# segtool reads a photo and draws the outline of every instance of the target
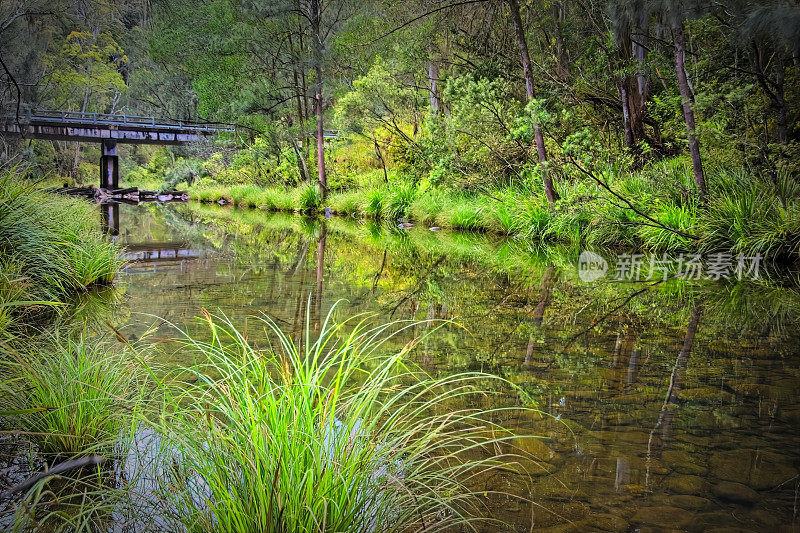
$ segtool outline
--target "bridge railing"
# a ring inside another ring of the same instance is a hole
[[[104,125],[121,125],[139,127],[155,127],[167,129],[203,131],[204,132],[232,132],[236,129],[228,125],[201,123],[189,121],[175,120],[135,115],[119,114],[92,113],[71,111],[27,109],[24,115],[24,121],[28,123],[35,122],[50,122],[57,123],[74,122]]]

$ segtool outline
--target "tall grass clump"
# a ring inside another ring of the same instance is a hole
[[[366,196],[365,202],[362,209],[366,218],[375,219],[383,219],[386,200],[386,193],[385,189],[375,188],[369,191]]]
[[[231,199],[234,205],[243,207],[254,208],[260,206],[260,194],[263,190],[262,188],[251,185],[249,186],[232,187],[230,193]]]
[[[707,212],[699,224],[702,248],[706,251],[727,251],[749,255],[759,254],[772,258],[796,256],[800,253],[800,199],[797,188],[789,185],[784,178],[770,191],[766,183],[760,182],[743,172],[718,174],[712,183],[714,195]]]
[[[20,433],[36,443],[40,452],[49,455],[73,456],[110,448],[117,441],[126,425],[132,422],[144,383],[144,373],[129,349],[120,349],[105,342],[65,336],[55,333],[52,337],[23,349],[12,351],[0,361],[0,393],[4,398],[2,414]]]
[[[552,214],[547,205],[540,201],[534,200],[521,204],[515,216],[514,225],[523,237],[533,242],[544,242],[548,240],[551,234],[550,227]]]
[[[310,184],[300,190],[298,198],[298,210],[303,213],[313,213],[317,211],[321,205],[322,201],[322,195],[319,189],[316,185]]]
[[[408,217],[410,213],[410,209],[416,195],[416,189],[411,183],[402,183],[396,185],[389,193],[385,208],[384,215],[386,218],[396,220],[400,218]]]
[[[230,188],[220,186],[203,185],[191,189],[191,198],[202,203],[215,203],[221,200],[232,201]]]
[[[497,233],[504,235],[513,235],[516,231],[516,223],[513,212],[507,204],[496,201],[489,211],[490,222],[492,230]]]
[[[385,344],[391,330],[404,329],[398,323],[369,328],[364,321],[334,324],[329,314],[316,341],[307,329],[300,345],[285,335],[270,318],[261,319],[271,341],[266,347],[256,347],[226,319],[207,317],[211,333],[209,343],[190,338],[188,344],[199,364],[186,370],[192,382],[167,395],[169,408],[157,426],[161,444],[158,493],[175,527],[197,532],[364,531],[435,531],[456,523],[469,524],[481,505],[469,481],[493,467],[515,462],[511,456],[501,457],[495,450],[513,437],[492,421],[504,409],[482,410],[474,407],[489,387],[510,386],[500,378],[477,373],[462,373],[443,378],[431,378],[408,367],[405,358],[415,343],[389,354]]]
[[[15,319],[15,311],[31,304],[30,288],[29,281],[22,272],[21,264],[9,257],[0,256],[0,340],[11,334]]]
[[[449,197],[448,204],[437,218],[437,221],[443,226],[459,230],[463,230],[482,231],[486,229],[486,224],[484,208],[476,199],[463,195],[454,195]]]
[[[30,306],[17,302],[11,314],[31,314],[31,307],[41,308],[42,304],[50,305],[64,303],[77,293],[84,292],[97,285],[104,285],[112,282],[122,262],[117,245],[105,239],[100,228],[99,216],[92,206],[82,200],[53,195],[37,189],[20,175],[12,171],[0,177],[0,252],[4,258],[3,267],[3,306],[7,309],[11,304],[7,300],[8,286],[12,283],[24,283],[26,300],[31,302]]]
[[[431,225],[436,224],[437,218],[442,212],[449,198],[446,195],[435,189],[430,189],[417,195],[414,199],[409,208],[409,213],[412,219],[421,224]]]
[[[362,215],[362,193],[357,190],[349,190],[332,194],[328,200],[328,205],[334,213],[355,217]]]
[[[273,211],[288,212],[292,211],[294,207],[294,203],[291,192],[279,187],[260,190],[256,200],[256,207],[269,211]]]
[[[691,206],[685,206],[673,204],[666,204],[656,209],[651,216],[666,227],[659,227],[653,224],[647,223],[640,225],[637,229],[638,235],[646,247],[654,251],[690,251],[696,242],[686,235],[692,235],[696,231],[697,215],[696,210]],[[678,231],[670,231],[667,227]]]

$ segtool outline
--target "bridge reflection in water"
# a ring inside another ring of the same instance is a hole
[[[160,270],[177,270],[184,272],[187,261],[191,261],[205,259],[208,255],[206,250],[192,248],[189,243],[175,241],[173,242],[153,242],[133,243],[123,242],[124,250],[121,257],[126,261],[123,270],[126,274],[147,273],[154,273]],[[120,204],[116,202],[109,202],[100,205],[103,231],[114,241],[118,241],[120,234]]]

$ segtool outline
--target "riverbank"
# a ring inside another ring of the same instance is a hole
[[[46,193],[27,181],[24,176],[9,171],[0,177],[0,286],[0,336],[6,337],[29,325],[36,325],[71,308],[77,297],[96,288],[111,284],[122,263],[119,246],[107,240],[102,234],[99,215],[92,205],[82,200]]]
[[[387,183],[331,191],[324,203],[315,185],[305,185],[292,188],[249,185],[219,185],[210,180],[202,181],[188,190],[192,199],[205,203],[225,203],[273,212],[317,213],[327,209],[333,214],[361,219],[386,220],[399,224],[419,224],[431,227],[484,232],[517,237],[539,244],[570,244],[660,252],[692,252],[761,255],[772,259],[792,261],[800,258],[800,185],[788,176],[780,176],[773,182],[744,172],[720,171],[709,175],[710,201],[700,206],[691,194],[691,176],[684,167],[663,165],[660,169],[624,175],[606,173],[599,177],[603,184],[577,180],[559,183],[561,196],[554,208],[549,207],[541,191],[526,184],[517,184],[478,193],[426,186],[395,176]]]

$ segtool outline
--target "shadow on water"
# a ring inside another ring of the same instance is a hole
[[[560,531],[624,531],[651,527],[695,531],[716,527],[800,531],[797,510],[800,422],[800,291],[790,279],[752,282],[691,282],[672,278],[661,283],[582,282],[577,274],[577,250],[532,248],[521,242],[472,234],[398,229],[340,219],[318,220],[191,204],[102,207],[106,231],[126,247],[127,263],[118,280],[122,301],[113,324],[125,335],[137,339],[150,330],[167,345],[178,333],[158,316],[196,336],[205,335],[202,325],[194,319],[202,308],[224,313],[257,344],[265,333],[248,327],[248,318],[265,312],[296,339],[302,339],[307,316],[314,330],[337,300],[337,317],[370,312],[378,322],[401,317],[420,321],[417,329],[390,342],[386,349],[397,349],[425,328],[453,320],[422,341],[410,357],[432,375],[478,369],[498,374],[521,388],[522,396],[509,389],[486,401],[511,405],[526,401],[551,414],[552,418],[520,417],[504,422],[520,432],[543,437],[519,441],[538,461],[527,480],[511,471],[497,471],[480,478],[492,515],[509,523],[510,530],[529,530],[532,514],[535,526]],[[533,509],[492,491],[522,491],[532,484]],[[166,350],[163,365],[187,363],[179,350]]]

